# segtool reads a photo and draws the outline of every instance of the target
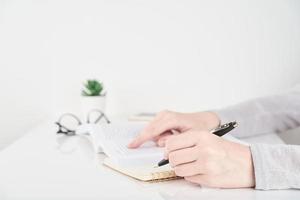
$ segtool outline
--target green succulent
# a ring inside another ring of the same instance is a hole
[[[86,84],[85,82],[84,85],[84,89],[82,91],[82,95],[85,96],[102,96],[106,94],[102,94],[104,87],[103,88],[103,83],[102,83],[97,80],[87,80]]]

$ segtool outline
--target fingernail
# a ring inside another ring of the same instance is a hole
[[[135,147],[136,141],[134,140],[132,141],[126,146],[131,147]]]
[[[162,147],[164,146],[165,142],[165,140],[159,140],[158,143],[159,146]]]
[[[158,146],[162,146],[162,141],[160,139],[158,142]]]
[[[168,155],[165,151],[164,155],[164,159],[168,159]]]

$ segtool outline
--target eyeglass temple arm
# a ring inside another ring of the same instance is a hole
[[[64,114],[59,118],[58,123],[60,123],[63,117],[68,116],[70,116],[74,118],[78,123],[80,126],[82,124],[81,120],[75,115],[71,113],[66,113]]]
[[[104,113],[100,110],[94,109],[96,110],[91,110],[88,114],[87,118],[87,122],[90,123],[91,119],[90,121],[90,116],[92,112],[96,112],[100,113],[100,115],[94,122],[94,123],[98,123],[103,117],[107,123],[112,123],[110,121]]]

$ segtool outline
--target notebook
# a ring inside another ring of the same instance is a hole
[[[98,125],[90,125],[84,129],[88,129],[89,137],[93,145],[95,152],[99,153],[102,152],[106,154],[107,158],[105,158],[103,164],[108,167],[123,174],[142,181],[162,181],[176,179],[178,178],[169,164],[161,167],[155,167],[159,161],[163,158],[164,149],[156,146],[154,142],[148,142],[137,149],[128,149],[127,147],[128,143],[140,133],[144,127],[146,123],[136,122],[126,122],[122,123],[117,123]],[[227,139],[237,142],[244,143],[228,134],[224,136]]]
[[[156,146],[154,142],[148,142],[137,149],[128,149],[127,146],[129,142],[139,134],[144,127],[146,123],[136,122],[126,122],[122,123],[118,123],[102,125],[90,125],[89,132],[95,152],[104,152],[108,156],[104,160],[103,164],[108,167],[125,175],[141,181],[164,181],[178,178],[169,164],[158,168],[155,167],[158,162],[163,158],[164,149]]]

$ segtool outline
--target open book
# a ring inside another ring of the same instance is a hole
[[[118,123],[99,125],[88,125],[89,136],[96,152],[104,152],[107,156],[103,164],[119,172],[139,180],[146,181],[156,181],[173,179],[178,178],[170,166],[166,165],[161,167],[155,168],[157,164],[163,157],[164,149],[156,146],[154,142],[148,142],[137,149],[128,149],[127,146],[129,142],[139,134],[144,127],[146,123],[130,122],[126,122],[122,123]],[[239,142],[241,142],[229,135],[224,135],[225,138]]]
[[[156,146],[154,142],[148,142],[137,149],[131,149],[127,148],[128,143],[139,134],[145,125],[145,123],[137,122],[123,122],[125,123],[120,123],[97,125],[90,125],[89,128],[90,139],[91,139],[96,152],[104,152],[107,156],[103,164],[121,173],[142,181],[156,181],[173,179],[178,178],[170,166],[168,165],[157,168],[155,168],[156,164],[163,158],[164,149]]]

